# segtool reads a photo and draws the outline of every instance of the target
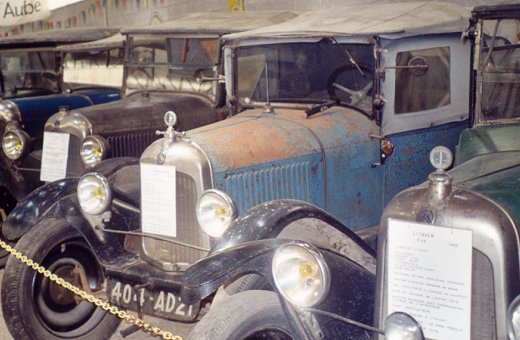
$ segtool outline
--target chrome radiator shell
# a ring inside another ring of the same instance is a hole
[[[165,237],[172,242],[143,236],[140,251],[144,259],[164,270],[173,271],[178,271],[206,255],[210,246],[209,236],[203,232],[197,221],[195,208],[198,199],[204,191],[213,187],[211,167],[208,159],[200,147],[185,138],[180,138],[172,142],[164,138],[153,143],[141,156],[140,163],[172,165],[176,168],[176,206],[171,209],[177,209],[177,238]]]
[[[386,290],[387,274],[387,258],[388,218],[412,221],[416,221],[420,212],[429,209],[434,213],[433,225],[471,230],[473,234],[472,267],[471,339],[506,339],[506,312],[509,304],[520,291],[520,286],[518,236],[514,222],[506,212],[493,201],[475,192],[454,187],[452,193],[437,205],[428,204],[428,189],[427,184],[406,190],[394,198],[386,207],[381,220],[378,244],[378,255],[375,318],[376,325],[380,328],[384,327],[384,319],[388,315]]]

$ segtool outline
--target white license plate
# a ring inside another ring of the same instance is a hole
[[[195,319],[200,309],[200,303],[188,305],[181,302],[178,292],[174,289],[170,290],[158,289],[151,290],[144,288],[134,289],[131,284],[112,279],[108,279],[107,290],[109,300],[113,303],[121,307],[136,311],[140,308],[144,314],[156,316],[172,320],[190,321]]]

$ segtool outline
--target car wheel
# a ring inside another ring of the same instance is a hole
[[[108,339],[117,328],[121,320],[88,302],[81,300],[71,292],[57,285],[11,255],[5,267],[1,290],[2,308],[7,327],[15,339]],[[31,259],[72,284],[84,290],[96,291],[101,289],[104,281],[103,270],[88,245],[78,231],[62,220],[54,219],[46,219],[39,222],[17,242],[16,249]]]
[[[253,291],[255,290],[238,293],[230,297],[225,303],[213,306],[208,313],[196,325],[187,339],[197,340],[204,339],[210,340],[231,339],[274,339],[278,340],[293,339],[291,335],[290,327],[278,298],[274,292],[266,291]]]

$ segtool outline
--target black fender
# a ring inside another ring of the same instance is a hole
[[[131,261],[135,258],[134,254],[129,253],[124,250],[125,235],[110,233],[105,233],[103,240],[98,237],[87,219],[82,212],[76,195],[79,178],[68,178],[50,183],[35,190],[15,207],[2,227],[2,233],[5,238],[11,241],[16,241],[21,237],[37,223],[47,218],[53,218],[65,220],[82,234],[90,245],[103,266],[120,265],[122,261]],[[101,163],[86,172],[99,172],[108,179],[123,167],[139,163],[137,158],[114,158]],[[112,208],[112,213],[109,229],[114,229],[120,231],[129,231],[129,221],[139,220],[139,214],[120,210]],[[113,197],[127,202],[124,192],[113,192]]]
[[[211,253],[245,242],[264,239],[282,238],[303,240],[318,246],[329,248],[341,253],[375,273],[375,264],[376,252],[356,234],[332,215],[321,209],[309,203],[303,201],[286,199],[269,201],[252,208],[235,220],[222,236],[217,240],[212,248]],[[291,224],[296,221],[309,218],[317,219],[322,222],[318,227]]]
[[[23,200],[19,202],[9,215],[6,221],[2,226],[2,234],[5,239],[12,241],[16,241],[35,225],[41,218],[45,216],[53,205],[64,198],[76,193],[78,178],[67,178],[55,182],[49,183],[33,191]]]
[[[277,290],[272,273],[272,261],[274,253],[281,245],[295,241],[283,239],[267,239],[243,243],[214,253],[190,266],[182,275],[181,299],[188,304],[194,303],[208,296],[221,286],[230,283],[242,276],[253,273],[260,275],[266,279],[271,285],[280,298],[291,324],[296,325],[301,323],[297,320],[290,320],[297,317],[297,314],[288,312],[291,308],[283,299]],[[324,301],[315,308],[356,320],[368,325],[373,325],[373,310],[375,294],[375,275],[344,256],[328,249],[319,248],[319,251],[325,259],[331,274],[331,284],[330,289]],[[319,322],[321,328],[327,335],[347,333],[342,329],[349,326],[330,318],[319,315],[314,315]],[[298,332],[304,332],[301,328]]]

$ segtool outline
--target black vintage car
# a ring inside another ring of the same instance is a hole
[[[520,195],[520,145],[518,137],[520,131],[519,74],[520,46],[519,41],[520,3],[474,7],[467,35],[473,46],[471,108],[472,126],[461,134],[455,158],[444,146],[435,147],[430,154],[430,161],[437,170],[429,175],[427,182],[403,191],[393,198],[384,210],[379,226],[376,275],[365,272],[362,262],[351,255],[338,253],[297,241],[278,239],[234,243],[233,248],[222,245],[219,251],[187,269],[184,275],[185,289],[182,296],[185,303],[199,300],[222,286],[232,285],[235,280],[257,274],[275,291],[251,290],[233,295],[224,303],[215,305],[197,325],[191,335],[193,339],[245,338],[254,334],[278,334],[282,338],[308,339],[335,338],[350,338],[354,331],[360,332],[352,338],[383,339],[391,327],[394,336],[405,339],[407,326],[396,330],[392,321],[394,313],[400,316],[407,313],[417,321],[404,317],[414,328],[414,338],[457,339],[518,339],[520,335],[520,266],[519,256]],[[273,201],[252,209],[229,230],[230,240],[239,240],[240,230],[282,229],[289,224],[296,224],[303,232],[306,219],[316,218],[328,225],[343,231],[352,241],[356,241],[336,220],[319,209],[301,201]],[[363,242],[356,242],[359,250],[367,247]],[[455,166],[446,172],[455,159]]]
[[[58,112],[46,122],[41,173],[42,180],[52,181],[67,177],[79,176],[83,171],[110,157],[139,157],[146,147],[159,137],[155,132],[164,126],[163,116],[166,111],[173,110],[177,115],[176,128],[183,131],[206,125],[228,117],[228,109],[225,103],[222,56],[220,35],[267,26],[295,17],[296,13],[262,11],[258,12],[221,12],[193,13],[172,21],[145,27],[130,27],[120,30],[126,38],[125,66],[123,87],[124,97],[121,101],[75,110]],[[67,138],[69,143],[61,143],[61,149],[50,145],[61,138]],[[47,153],[60,162],[44,162]]]
[[[41,149],[45,121],[61,107],[78,108],[120,99],[122,78],[122,40],[84,45],[93,40],[97,41],[117,33],[119,29],[113,28],[84,27],[80,28],[62,29],[24,34],[0,40],[0,84],[2,100],[0,100],[0,137],[2,145],[0,152],[0,223],[3,223],[13,206],[41,183],[37,172],[29,170],[34,167],[33,158],[25,157],[33,149]],[[106,74],[112,69],[118,70],[121,74],[109,80],[91,76],[97,73]]]

